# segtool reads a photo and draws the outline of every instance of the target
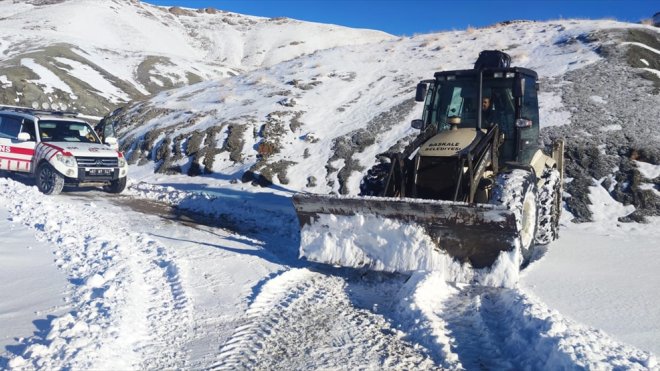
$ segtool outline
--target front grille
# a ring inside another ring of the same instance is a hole
[[[77,160],[78,167],[85,168],[91,167],[100,168],[114,168],[118,167],[118,158],[114,157],[76,157],[76,162]]]
[[[455,189],[458,179],[458,159],[455,157],[421,157],[417,171],[416,186],[416,195],[418,198],[442,200],[453,200]]]

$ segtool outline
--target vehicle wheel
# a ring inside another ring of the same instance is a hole
[[[377,164],[372,167],[363,178],[360,184],[360,196],[382,196],[384,191],[391,167],[391,162],[389,158],[382,158],[380,163]]]
[[[558,238],[558,227],[561,210],[561,195],[560,172],[556,169],[546,169],[542,176],[543,184],[538,193],[538,201],[539,215],[536,235],[535,240],[535,244],[547,244]]]
[[[525,170],[516,169],[508,173],[501,173],[498,177],[493,192],[491,203],[495,204],[504,205],[514,213],[519,234],[518,239],[520,247],[521,257],[520,262],[521,266],[527,265],[532,255],[537,225],[538,213],[536,195],[536,178],[534,174]]]
[[[120,193],[125,189],[127,181],[127,177],[123,177],[116,180],[111,181],[110,185],[104,187],[104,190],[110,193]]]
[[[64,184],[64,177],[53,168],[50,164],[46,163],[42,163],[37,169],[36,178],[36,183],[39,190],[43,193],[47,195],[54,195],[58,194],[62,191]]]

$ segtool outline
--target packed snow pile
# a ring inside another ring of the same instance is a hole
[[[417,270],[444,270],[455,265],[452,258],[442,253],[435,251],[435,244],[420,225],[400,222],[395,220],[369,215],[341,216],[321,214],[312,226],[304,226],[301,231],[301,255],[311,261],[327,262],[343,266],[363,267],[379,271],[398,272],[411,272]]]
[[[301,256],[308,260],[352,267],[360,267],[377,271],[411,273],[417,271],[433,271],[440,272],[446,281],[472,283],[498,287],[514,287],[518,281],[518,274],[520,264],[516,250],[501,252],[499,257],[492,267],[474,270],[469,263],[462,264],[438,249],[436,244],[421,225],[370,215],[343,216],[322,214],[312,225],[305,225],[301,230]]]

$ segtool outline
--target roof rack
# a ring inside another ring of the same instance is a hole
[[[41,115],[45,114],[52,115],[68,117],[78,117],[79,113],[70,111],[57,111],[53,110],[37,109],[26,107],[6,105],[0,105],[0,110],[8,110],[16,112],[32,114],[33,115]]]

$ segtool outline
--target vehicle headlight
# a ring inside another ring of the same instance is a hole
[[[126,166],[127,164],[125,159],[123,158],[118,158],[118,166],[121,168]]]
[[[77,165],[75,158],[76,157],[70,156],[66,156],[60,153],[56,154],[56,159],[63,164],[68,167],[76,167]]]

